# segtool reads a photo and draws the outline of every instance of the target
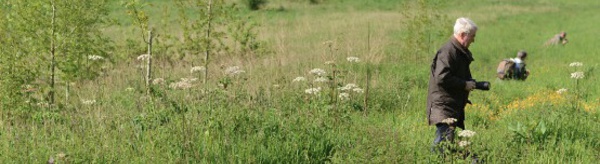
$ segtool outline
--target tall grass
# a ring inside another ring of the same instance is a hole
[[[221,56],[211,67],[214,73],[206,85],[189,79],[190,88],[170,88],[171,84],[196,75],[190,72],[191,64],[169,66],[158,61],[153,77],[163,78],[166,82],[153,84],[153,94],[148,96],[139,75],[137,54],[123,48],[124,58],[97,80],[79,81],[72,85],[70,102],[58,108],[49,108],[41,104],[24,104],[13,109],[2,109],[0,113],[0,161],[7,163],[40,163],[52,158],[61,163],[352,163],[420,163],[467,162],[462,159],[442,159],[429,152],[435,128],[426,124],[425,107],[430,59],[426,56],[421,60],[410,60],[414,54],[402,47],[403,26],[402,3],[394,1],[357,1],[346,2],[330,1],[314,4],[286,1],[270,2],[287,5],[284,11],[269,10],[268,5],[262,10],[247,13],[261,25],[258,36],[273,48],[273,54],[256,57]],[[472,49],[475,61],[471,66],[475,79],[492,81],[492,90],[485,92],[473,92],[470,98],[474,104],[467,107],[467,129],[476,131],[470,149],[488,163],[593,163],[600,158],[600,141],[598,125],[600,113],[596,69],[598,61],[595,45],[599,40],[595,35],[595,24],[600,18],[595,12],[600,3],[593,1],[470,1],[445,4],[440,10],[451,18],[468,15],[481,27]],[[529,52],[528,67],[532,73],[527,81],[494,81],[496,64],[502,59],[512,57],[522,48]],[[364,89],[368,81],[370,86],[368,115],[363,114],[363,94],[353,92],[352,98],[346,101],[339,99],[340,88],[351,82]],[[582,96],[574,101],[570,98],[576,95],[569,62],[584,62],[580,69],[586,76],[578,81]],[[570,43],[562,47],[542,47],[544,41],[562,30],[568,31]],[[315,77],[308,72],[316,67],[326,70],[327,83],[314,82]],[[246,72],[232,75],[225,70],[235,65]],[[451,34],[432,38],[434,43],[443,43]],[[306,94],[305,89],[322,87],[318,94]],[[441,28],[451,28],[453,21],[439,22]],[[17,109],[29,115],[13,115],[11,111]],[[361,61],[357,63],[348,61],[347,57],[358,57]],[[306,77],[307,81],[292,82],[298,76]],[[567,93],[557,94],[560,88],[568,88]],[[367,78],[367,69],[372,71],[371,78]],[[442,45],[432,45],[434,51]],[[132,32],[124,37],[135,37]],[[110,28],[125,31],[118,26]],[[574,110],[572,103],[580,104]]]

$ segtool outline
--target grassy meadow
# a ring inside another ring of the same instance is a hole
[[[428,1],[424,7],[413,1],[383,0],[322,0],[315,4],[300,0],[270,0],[259,10],[251,11],[239,0],[239,18],[257,25],[254,30],[263,50],[256,53],[220,53],[210,57],[208,83],[203,83],[203,73],[189,70],[202,64],[203,50],[180,58],[166,46],[174,41],[165,36],[183,36],[182,28],[176,20],[180,15],[171,1],[145,0],[150,4],[140,9],[150,16],[149,24],[158,32],[152,77],[163,80],[152,84],[152,93],[146,95],[143,64],[137,57],[145,52],[140,30],[126,13],[127,9],[119,1],[109,2],[109,17],[115,21],[102,29],[104,35],[110,38],[115,45],[100,76],[94,79],[57,84],[57,105],[52,106],[23,102],[22,106],[4,107],[0,113],[0,163],[44,163],[51,158],[58,163],[471,163],[455,154],[443,159],[429,152],[436,128],[427,125],[426,102],[430,64],[436,50],[450,38],[455,19],[462,16],[471,18],[479,27],[476,40],[471,47],[475,60],[471,65],[472,75],[478,80],[491,82],[491,91],[473,91],[469,97],[473,104],[466,107],[466,129],[477,132],[467,149],[488,163],[596,163],[600,158],[600,84],[596,69],[600,68],[598,27],[600,0],[498,0]],[[526,81],[500,81],[496,79],[496,67],[500,60],[515,57],[519,49],[528,51],[527,67],[532,73]],[[569,42],[566,46],[544,47],[544,42],[561,31],[566,31]],[[571,78],[573,72],[583,72],[584,78]],[[186,14],[191,18],[203,16],[190,11]],[[574,62],[582,62],[581,66],[569,66]],[[34,99],[43,93],[31,93]]]

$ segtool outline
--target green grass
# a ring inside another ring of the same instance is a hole
[[[189,73],[190,61],[156,68],[155,77],[165,78],[167,84],[157,85],[153,96],[145,96],[140,71],[134,67],[140,63],[133,58],[119,59],[106,75],[92,81],[80,81],[72,86],[70,100],[60,99],[64,104],[56,109],[25,105],[0,111],[0,162],[5,163],[42,163],[52,157],[59,163],[422,163],[466,162],[461,159],[441,159],[429,152],[436,128],[427,125],[425,110],[429,65],[435,52],[450,35],[434,38],[429,55],[416,59],[402,49],[403,19],[401,3],[391,0],[370,1],[354,0],[333,0],[317,5],[297,1],[273,0],[264,10],[243,12],[252,16],[252,21],[260,23],[259,38],[267,42],[274,54],[256,57],[223,56],[210,66],[214,72],[213,78],[206,86],[197,81],[189,90],[170,90],[167,85],[184,77],[195,76]],[[479,26],[476,42],[471,47],[475,60],[471,67],[473,75],[477,80],[492,81],[492,91],[474,91],[470,98],[475,105],[467,107],[467,129],[477,132],[471,150],[490,163],[593,163],[600,159],[600,100],[597,70],[600,58],[595,45],[599,42],[596,25],[600,18],[596,13],[600,3],[593,0],[564,1],[554,0],[522,1],[470,1],[445,2],[440,8],[452,20],[459,16],[470,16]],[[353,83],[364,89],[369,81],[368,107],[365,111],[365,93],[352,95],[352,100],[330,104],[330,85],[307,82],[291,82],[298,75],[313,79],[307,72],[314,68],[323,68],[331,75],[333,67],[323,62],[336,61],[337,80],[342,85]],[[529,52],[528,67],[533,75],[526,81],[496,81],[495,76],[496,65],[501,59],[514,57],[521,48]],[[123,8],[114,3],[112,16],[123,24],[109,27],[104,34],[118,40],[139,38],[129,23]],[[231,78],[232,83],[226,90],[218,86],[218,80],[225,78],[221,67],[240,65],[246,72],[239,77]],[[563,47],[542,47],[545,41],[562,30],[567,31],[570,43]],[[153,0],[146,10],[156,14],[170,4]],[[569,75],[577,69],[585,72],[585,78],[580,80],[577,87]],[[318,86],[323,87],[319,96],[307,95],[303,90]],[[167,33],[177,33],[177,27],[156,25]],[[361,63],[350,63],[345,60],[350,56],[360,57]],[[568,67],[569,62],[584,62],[581,68]],[[81,104],[82,99],[95,99],[94,105]],[[559,96],[554,92],[563,87],[570,91]],[[454,22],[439,22],[450,30]],[[519,125],[523,127],[518,133],[510,130]],[[332,41],[333,49],[323,45],[327,41]],[[177,17],[164,18],[157,15],[157,19],[171,20]],[[114,54],[134,57],[139,54]],[[65,95],[62,87],[58,95]],[[581,97],[575,99],[578,89]],[[131,51],[120,49],[117,53]],[[541,123],[546,130],[541,132]],[[282,5],[285,10],[277,11]]]

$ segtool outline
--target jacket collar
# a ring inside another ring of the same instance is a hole
[[[474,61],[474,60],[470,51],[470,50],[467,49],[469,48],[466,48],[459,43],[459,41],[454,37],[456,36],[452,36],[451,39],[451,41],[454,47],[462,52],[463,55],[464,53],[469,61]]]

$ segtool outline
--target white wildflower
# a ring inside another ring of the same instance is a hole
[[[66,157],[66,154],[62,152],[60,153],[59,153],[55,156],[59,159],[62,159]]]
[[[157,85],[164,84],[165,80],[162,78],[155,78],[154,80],[153,78],[152,84]]]
[[[461,147],[465,147],[470,145],[472,143],[468,141],[461,141],[457,144]]]
[[[194,82],[198,80],[198,78],[181,78],[181,81],[184,82],[190,83]]]
[[[476,133],[474,131],[468,130],[461,130],[463,131],[459,132],[458,136],[463,137],[469,138],[474,136]]]
[[[239,68],[241,67],[238,66],[231,66],[233,67],[228,67],[225,71],[226,75],[230,76],[234,76],[242,73],[245,73],[245,71]]]
[[[306,81],[306,79],[307,78],[303,77],[299,76],[301,77],[295,77],[297,78],[293,79],[293,83],[294,82]]]
[[[143,54],[139,56],[138,55],[137,60],[143,60],[141,61],[149,59],[151,57],[147,54]]]
[[[327,75],[326,74],[325,70],[319,68],[315,68],[311,70],[310,73],[314,75],[321,76]]]
[[[338,88],[339,90],[346,91],[351,90],[355,88],[359,88],[358,87],[357,85],[353,83],[350,83],[348,84],[343,87]]]
[[[579,62],[572,62],[574,63],[570,63],[569,66],[572,67],[578,67],[583,66],[583,63]]]
[[[330,80],[327,78],[323,77],[319,77],[315,79],[314,82],[327,82]]]
[[[313,94],[316,95],[321,91],[321,87],[316,87],[318,88],[310,88],[305,90],[305,93],[309,94]]]
[[[347,100],[350,98],[350,94],[348,93],[343,92],[341,93],[340,93],[338,97],[341,99],[339,100],[344,100],[342,101]]]
[[[38,102],[36,105],[40,107],[48,107],[51,105],[47,102]]]
[[[197,72],[201,72],[205,70],[206,70],[204,66],[195,66],[191,68],[190,72],[193,73]]]
[[[95,55],[90,55],[89,54],[88,59],[93,61],[98,60],[100,60],[105,59],[101,56]]]
[[[169,87],[169,88],[174,89],[188,89],[192,87],[192,83],[191,85],[188,81],[178,81],[180,82],[175,82],[170,84]]]
[[[325,64],[328,65],[335,65],[335,62],[333,61],[326,61]]]
[[[449,125],[454,123],[458,120],[455,118],[447,118],[441,121],[441,122]]]
[[[81,100],[82,104],[87,105],[91,105],[95,103],[97,101],[95,100],[85,100],[83,99]]]
[[[364,90],[360,88],[355,88],[351,90],[355,91],[353,92],[360,93],[364,93]]]
[[[134,88],[130,87],[126,88],[126,91],[134,91]]]
[[[568,91],[567,90],[566,88],[562,88],[560,89],[557,91],[555,91],[559,94],[562,94]]]
[[[34,86],[28,84],[23,86],[22,85],[23,91],[24,92],[35,92],[36,91],[36,87],[35,89]]]
[[[356,63],[360,62],[360,59],[357,57],[347,57],[347,61],[351,62]]]
[[[584,78],[584,73],[582,72],[573,72],[575,73],[571,73],[571,78],[577,79],[581,79]]]

